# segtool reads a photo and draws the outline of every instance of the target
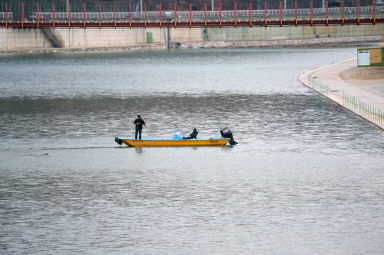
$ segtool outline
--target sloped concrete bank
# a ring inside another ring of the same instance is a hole
[[[384,66],[380,67],[370,67],[358,68],[356,58],[323,67],[308,71],[301,75],[299,79],[302,83],[317,92],[323,95],[346,108],[380,128],[384,130]]]

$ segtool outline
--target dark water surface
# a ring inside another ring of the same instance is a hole
[[[248,49],[157,51],[125,53],[86,53],[4,56],[0,57],[0,254],[384,254],[384,136],[380,130],[303,86],[297,79],[298,75],[309,69],[354,57],[356,48],[332,49]],[[204,148],[151,148],[135,149],[121,147],[114,143],[114,136],[133,136],[133,118],[140,113],[148,124],[143,137],[171,138],[177,127],[182,134],[189,134],[195,126],[201,138],[218,137],[220,128],[229,125],[240,144],[234,147]]]

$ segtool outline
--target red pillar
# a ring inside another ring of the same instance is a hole
[[[131,2],[129,5],[129,18],[130,28],[132,26],[131,17]]]
[[[207,5],[208,4],[204,3],[204,25],[206,28],[207,22],[206,12],[207,10]]]
[[[68,25],[70,28],[71,18],[71,13],[70,4],[68,4],[68,23],[69,21]]]
[[[375,24],[376,20],[376,14],[375,16],[376,12],[376,1],[374,0],[372,0],[372,14],[373,24]]]
[[[220,0],[219,10],[220,22],[220,28],[222,24],[222,4]]]
[[[83,25],[85,29],[86,25],[86,5],[84,1],[83,10],[84,14],[83,12],[84,18],[84,24]]]
[[[37,24],[38,28],[40,24],[40,16],[39,3],[37,3]]]
[[[252,26],[252,4],[250,1],[249,6],[249,25]]]
[[[282,3],[280,0],[280,26],[282,26]]]
[[[357,24],[359,24],[360,20],[360,0],[357,0],[357,8],[356,12],[357,16]]]
[[[237,2],[235,2],[234,5],[234,18],[235,28],[237,24]]]
[[[297,26],[298,20],[297,21],[298,7],[297,9],[298,5],[297,7],[297,1],[295,1],[295,26]]]
[[[328,1],[326,1],[325,5],[326,3],[326,14],[325,12],[326,19],[326,23],[328,26],[328,21],[329,23],[328,18]]]
[[[145,24],[144,22],[145,28],[147,23],[146,18],[146,3],[144,3],[144,14],[145,18],[144,16],[145,20]]]
[[[22,28],[24,25],[24,3],[21,4],[22,12]]]
[[[177,4],[175,1],[174,6],[174,25],[176,29],[177,23]]]
[[[117,24],[116,19],[116,3],[114,3],[114,25],[116,28],[116,22]]]
[[[101,27],[101,3],[99,3],[99,27]]]
[[[310,4],[310,23],[312,26],[313,22],[313,1],[311,1]]]
[[[162,6],[160,2],[159,7],[159,11],[160,23],[159,24],[161,29],[162,23]]]
[[[189,7],[189,12],[190,16],[189,14],[190,17],[189,22],[191,28],[191,22],[192,8],[192,4],[190,4]]]
[[[267,26],[267,2],[265,2],[265,14],[264,12],[265,16],[264,14],[265,22],[265,26]]]
[[[55,5],[53,2],[52,6],[53,10],[53,27],[55,27]]]
[[[341,17],[341,23],[343,26],[344,22],[344,1],[342,0],[341,3],[341,8],[340,12],[342,13],[340,13]]]
[[[6,13],[6,27],[8,27],[8,7],[7,3],[5,3]]]

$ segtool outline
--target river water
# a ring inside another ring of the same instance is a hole
[[[306,70],[355,57],[357,48],[286,49],[229,49],[121,52],[111,53],[57,53],[53,54],[0,56],[0,253],[5,254],[333,254],[384,254],[384,139],[383,132],[338,105],[315,93],[300,83],[296,78]],[[200,138],[218,137],[220,129],[226,126],[231,128],[239,144],[233,147],[203,148],[126,148],[115,143],[114,136],[134,136],[133,120],[139,113],[147,123],[143,137],[171,138],[177,127],[184,136],[197,127]]]

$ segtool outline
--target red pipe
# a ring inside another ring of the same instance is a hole
[[[372,12],[373,24],[375,24],[376,18],[376,14],[375,16],[376,12],[376,1],[374,0],[372,0]]]
[[[326,15],[325,13],[326,17],[326,24],[327,26],[329,22],[328,19],[328,1],[326,1],[325,5],[326,3]]]
[[[252,25],[252,4],[250,1],[249,6],[249,23],[251,27]]]
[[[235,28],[237,24],[237,2],[235,2],[234,5],[234,16]]]

